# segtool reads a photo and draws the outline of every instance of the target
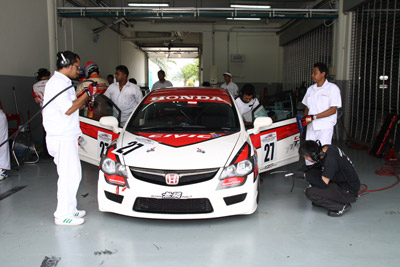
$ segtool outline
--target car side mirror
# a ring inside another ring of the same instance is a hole
[[[107,126],[111,128],[114,133],[119,133],[118,122],[118,121],[115,117],[111,116],[105,116],[101,118],[100,118],[99,122],[101,126]]]
[[[260,133],[262,127],[263,128],[267,127],[271,125],[272,125],[273,122],[271,118],[269,117],[257,117],[254,122],[254,134],[256,134]]]

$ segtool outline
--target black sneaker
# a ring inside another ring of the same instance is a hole
[[[311,202],[313,207],[323,207],[313,202]]]
[[[311,168],[307,165],[303,165],[303,166],[299,168],[296,172],[301,173],[305,173],[306,172]]]
[[[335,217],[339,217],[341,216],[346,212],[351,209],[351,205],[352,204],[348,203],[346,204],[345,204],[341,210],[337,211],[328,211],[328,216]]]

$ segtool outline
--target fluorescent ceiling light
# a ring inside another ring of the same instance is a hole
[[[249,20],[250,22],[250,20],[254,21],[261,20],[261,18],[234,18],[230,17],[225,19],[230,20]]]
[[[231,5],[230,6],[230,7],[235,8],[245,8],[260,9],[269,9],[272,7],[268,5],[237,5],[233,4]]]
[[[128,3],[128,6],[135,7],[169,7],[169,4],[167,3]]]

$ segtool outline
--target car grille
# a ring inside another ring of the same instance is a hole
[[[137,212],[155,213],[166,214],[188,214],[205,213],[209,213],[213,212],[213,208],[209,200],[205,198],[193,199],[166,199],[144,198],[140,198],[139,196],[136,200],[132,209]]]
[[[198,183],[210,180],[216,175],[219,169],[217,168],[212,169],[192,170],[159,170],[130,167],[131,172],[134,177],[139,180],[151,183],[156,184],[167,186],[177,186],[175,185],[168,185],[165,180],[165,175],[169,173],[177,173],[180,177],[178,185],[186,185]]]

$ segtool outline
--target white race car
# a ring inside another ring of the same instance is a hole
[[[297,161],[300,138],[295,117],[295,105],[291,94],[287,92],[269,99],[263,106],[255,107],[247,117],[254,122],[254,127],[247,130],[233,98],[225,89],[207,88],[166,88],[153,91],[146,95],[123,128],[119,124],[119,111],[109,99],[101,95],[97,97],[91,112],[85,109],[81,111],[81,127],[83,135],[80,139],[80,153],[81,159],[93,164],[100,164],[98,184],[98,202],[100,211],[116,213],[135,217],[169,219],[187,219],[210,218],[242,214],[253,214],[257,208],[259,193],[259,173]]]

